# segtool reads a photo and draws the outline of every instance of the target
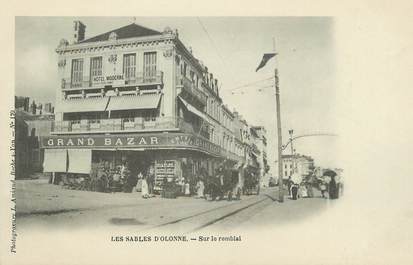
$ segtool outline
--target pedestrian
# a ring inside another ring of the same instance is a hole
[[[305,185],[301,185],[300,188],[300,194],[301,198],[307,198],[308,196],[308,191]]]
[[[187,180],[184,186],[184,195],[186,196],[190,196],[190,185],[188,181]]]
[[[302,181],[301,176],[296,172],[294,172],[291,177],[291,183],[292,181],[291,190],[291,197],[293,200],[297,200],[298,196],[299,196],[298,192],[299,190],[300,184]]]
[[[154,196],[155,177],[155,173],[153,165],[150,165],[148,172],[148,184],[149,194],[150,196]]]
[[[145,199],[149,198],[149,193],[147,180],[145,176],[144,176],[142,180],[142,190],[141,192],[142,198],[146,198]]]
[[[297,200],[298,196],[298,193],[299,185],[294,183],[291,186],[291,199],[293,200]]]
[[[335,176],[332,176],[330,181],[329,184],[329,198],[332,199],[337,199],[337,184],[335,180]]]
[[[288,190],[290,198],[292,197],[291,190],[292,183],[291,176],[291,174],[288,178],[287,182]]]
[[[236,196],[236,200],[240,200],[241,199],[241,195],[242,191],[241,187],[238,187],[237,190]]]
[[[327,191],[328,179],[325,177],[320,180],[320,189],[322,197],[323,198],[328,198],[328,193]]]
[[[310,198],[314,197],[313,188],[314,177],[311,175],[307,178],[307,182],[306,180],[305,185],[308,193],[308,197]]]
[[[199,179],[197,183],[197,198],[204,198],[205,187],[204,183],[202,179]]]

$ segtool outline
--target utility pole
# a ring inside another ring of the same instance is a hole
[[[283,203],[284,199],[283,180],[283,173],[282,152],[283,148],[282,141],[281,117],[280,108],[280,96],[278,74],[278,70],[275,66],[274,75],[275,80],[274,85],[275,85],[276,105],[277,125],[278,143],[278,176],[279,198],[279,202]],[[273,51],[276,55],[275,39],[273,36]]]
[[[278,182],[279,192],[279,202],[283,202],[284,201],[283,180],[283,173],[282,152],[282,134],[281,123],[280,102],[280,93],[279,88],[278,71],[276,67],[274,72],[275,76],[275,83],[276,105],[277,124],[278,144],[278,172],[279,178]]]

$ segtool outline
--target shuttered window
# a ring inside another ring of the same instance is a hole
[[[156,52],[145,52],[144,54],[144,58],[143,67],[144,65],[143,74],[146,79],[147,78],[155,77],[156,75],[156,65],[157,63]]]
[[[79,87],[82,85],[83,77],[83,59],[73,59],[72,62],[72,70],[71,79],[72,87]]]
[[[124,77],[126,80],[130,79],[134,79],[136,75],[136,54],[125,54],[123,60],[123,71]]]
[[[100,76],[102,76],[102,57],[93,57],[95,58],[91,58],[90,65],[90,75],[91,79],[89,80],[93,80],[93,77]]]

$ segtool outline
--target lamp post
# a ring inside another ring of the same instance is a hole
[[[294,155],[293,140],[293,131],[294,133],[293,129],[291,129],[287,132],[289,132],[289,137],[290,135],[289,141],[291,144],[291,158],[293,171],[295,171],[295,159]]]

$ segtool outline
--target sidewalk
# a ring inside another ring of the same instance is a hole
[[[66,189],[61,186],[49,184],[47,179],[37,179],[33,180],[16,180],[17,212],[17,217],[22,217],[33,214],[43,214],[48,215],[76,211],[102,209],[123,206],[121,207],[157,204],[161,203],[168,205],[172,203],[192,201],[204,202],[204,199],[197,199],[194,197],[186,197],[182,196],[172,199],[161,198],[160,194],[148,199],[142,198],[140,192],[125,193],[121,192],[111,193],[106,193]],[[251,197],[249,196],[243,196],[244,199]]]
[[[34,180],[16,180],[17,212],[17,216],[25,216],[29,214],[52,214],[56,213],[83,210],[103,208],[113,206],[121,206],[145,204],[155,201],[164,200],[168,200],[158,196],[147,199],[143,199],[140,192],[125,193],[121,192],[113,193],[106,193],[66,189],[61,186],[49,184],[47,179],[38,179]],[[178,197],[181,200],[192,199],[187,197]]]

